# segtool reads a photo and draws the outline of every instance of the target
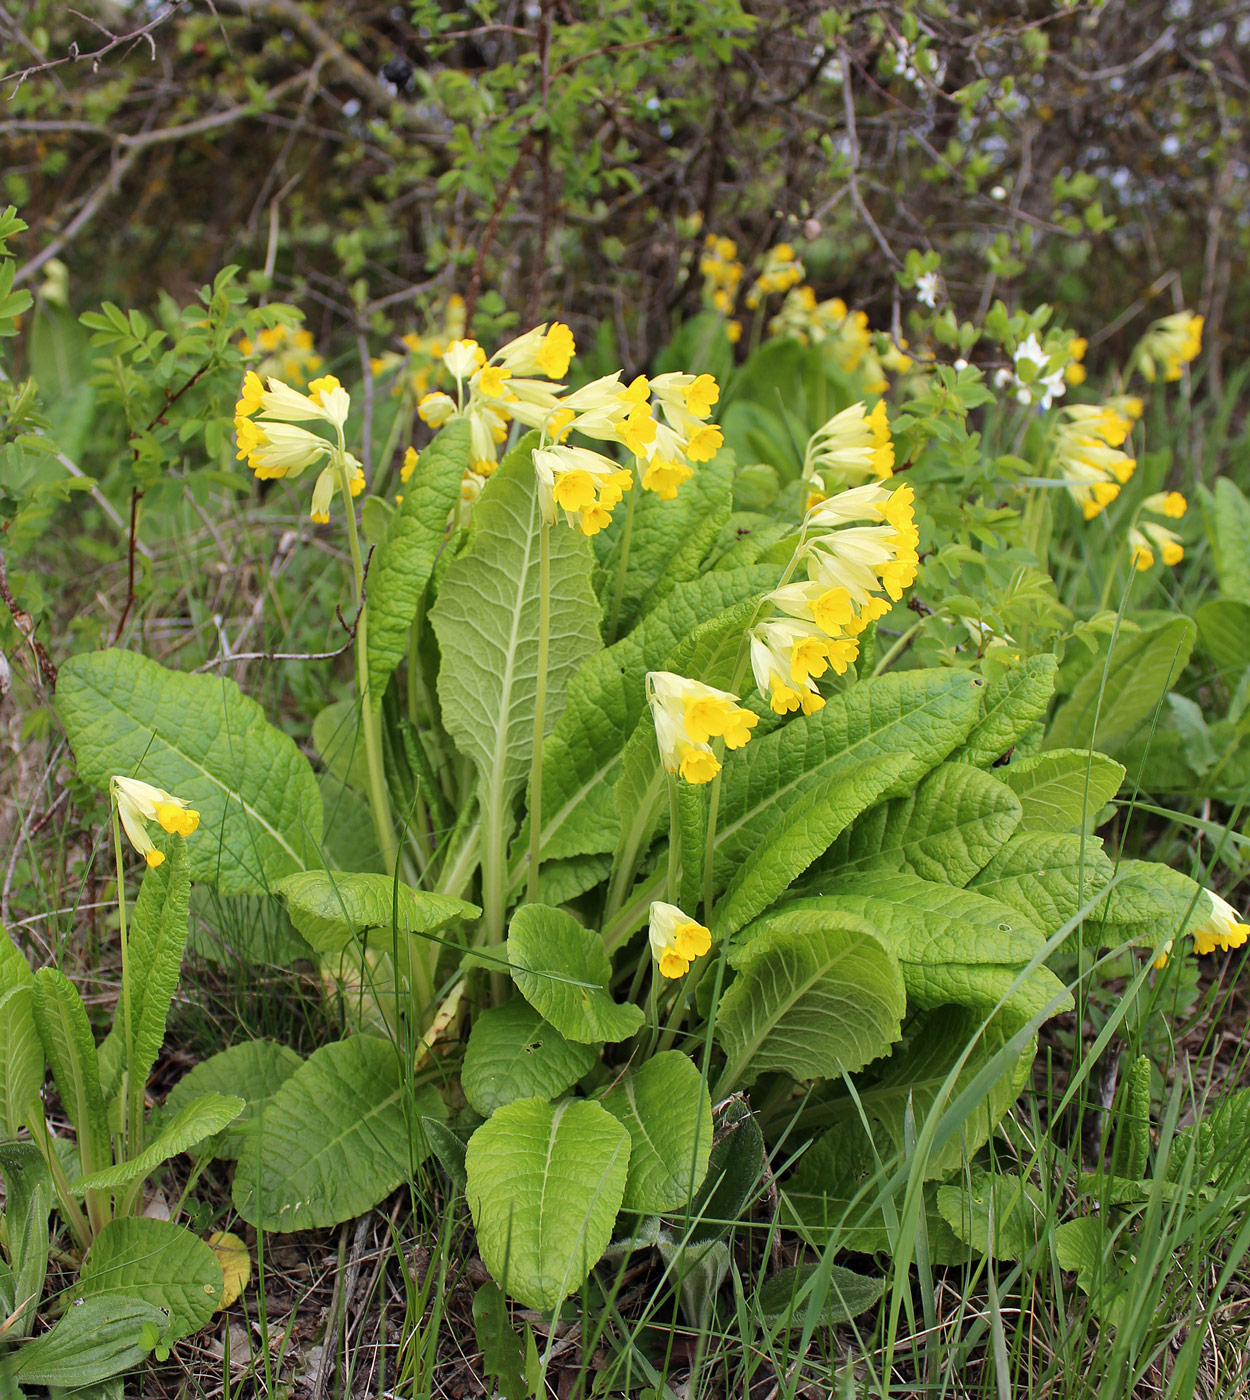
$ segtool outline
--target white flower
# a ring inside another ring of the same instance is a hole
[[[922,304],[930,308],[935,308],[939,289],[939,278],[936,271],[931,271],[922,274],[918,279],[916,285],[917,300]]]

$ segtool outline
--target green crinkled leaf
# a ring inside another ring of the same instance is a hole
[[[611,869],[611,856],[606,853],[570,857],[545,863],[541,866],[536,895],[537,902],[555,906],[570,902],[606,879]]]
[[[42,968],[35,974],[31,1006],[37,1031],[61,1101],[75,1129],[83,1166],[88,1171],[109,1161],[109,1138],[100,1078],[98,1053],[83,1003],[77,991],[58,969]]]
[[[524,1000],[516,999],[503,1006],[481,1012],[474,1023],[464,1055],[461,1079],[464,1095],[475,1111],[486,1117],[499,1108],[519,1098],[556,1098],[587,1073],[598,1057],[598,1046],[568,1041]]]
[[[53,1182],[50,1170],[38,1148],[29,1141],[0,1141],[0,1175],[4,1182],[6,1250],[13,1267],[6,1280],[11,1286],[11,1308],[23,1303],[19,1316],[8,1318],[8,1309],[0,1305],[6,1335],[11,1341],[29,1336],[44,1287],[49,1250],[49,1218],[53,1197]]]
[[[144,1178],[168,1160],[188,1150],[224,1128],[236,1118],[245,1106],[243,1099],[211,1092],[193,1100],[169,1119],[156,1139],[136,1157],[115,1165],[85,1174],[70,1184],[76,1195],[99,1189],[116,1190]]]
[[[528,777],[532,751],[539,637],[540,555],[539,530],[547,528],[550,553],[550,643],[547,666],[544,737],[551,733],[564,709],[567,687],[580,666],[600,648],[599,606],[590,583],[592,553],[588,539],[563,525],[541,526],[529,437],[502,462],[477,503],[468,546],[448,567],[429,615],[442,653],[437,689],[445,726],[460,752],[472,758],[480,776],[483,812],[489,820],[504,821],[509,804]]]
[[[268,723],[260,706],[226,678],[173,672],[135,653],[111,650],[74,656],[61,667],[55,703],[84,779],[104,791],[112,774],[137,776],[179,796],[201,814],[200,829],[187,843],[191,879],[216,883],[222,893],[263,892],[276,880],[315,861],[322,830],[321,801],[314,772],[291,739]]]
[[[1013,792],[995,777],[966,764],[949,762],[938,766],[911,792],[876,807],[862,816],[840,837],[817,865],[817,871],[841,874],[853,870],[905,870],[930,880],[963,886],[999,851],[1019,823],[1021,807]]]
[[[359,793],[367,793],[369,788],[367,759],[358,708],[353,700],[334,701],[319,711],[312,723],[311,738],[314,749],[330,774]]]
[[[1107,748],[1114,738],[1129,738],[1138,727],[1149,720],[1186,665],[1196,637],[1196,627],[1188,617],[1178,616],[1135,633],[1118,635],[1104,682],[1104,663],[1100,658],[1081,678],[1053,716],[1044,743],[1045,750]]]
[[[818,1307],[818,1326],[833,1326],[850,1320],[866,1311],[881,1299],[885,1283],[883,1278],[866,1276],[838,1265],[804,1264],[781,1269],[763,1284],[756,1296],[757,1307],[766,1321],[773,1324],[786,1317],[796,1327],[810,1320],[812,1308]]]
[[[175,834],[167,844],[167,858],[159,867],[146,867],[129,930],[129,947],[131,990],[131,1014],[134,1037],[134,1054],[131,1072],[145,1084],[163,1043],[169,1009],[179,981],[183,951],[187,940],[190,885],[186,841]]]
[[[618,607],[616,600],[619,554],[623,543],[626,506],[619,507],[620,527],[596,577],[603,603],[603,621],[610,634],[619,637],[629,632],[641,616],[656,607],[676,585],[696,577],[730,512],[732,493],[732,465],[724,455],[709,463],[696,466],[694,476],[680,488],[676,500],[666,501],[636,485],[628,560]]]
[[[1250,1090],[1243,1089],[1223,1096],[1207,1111],[1199,1122],[1176,1133],[1172,1142],[1167,1165],[1167,1179],[1174,1184],[1192,1170],[1194,1180],[1213,1196],[1231,1190],[1244,1191],[1247,1178],[1250,1174]]]
[[[1184,874],[1158,862],[1123,860],[1117,867],[1118,882],[1109,892],[1105,902],[1095,909],[1087,926],[1086,939],[1112,945],[1130,941],[1150,948],[1190,932],[1208,918],[1209,907],[1196,882]]]
[[[739,867],[714,910],[714,934],[726,938],[774,902],[854,818],[878,801],[895,783],[909,761],[904,755],[895,754],[866,760],[849,768],[842,768],[776,806],[772,826]]]
[[[277,1090],[303,1063],[302,1058],[287,1046],[269,1040],[254,1040],[234,1045],[194,1066],[171,1090],[165,1101],[165,1111],[175,1113],[205,1093],[233,1094],[243,1098],[246,1106],[236,1119],[219,1134],[212,1145],[213,1156],[228,1160],[239,1157],[253,1124]]]
[[[1057,665],[1055,657],[1047,653],[1025,658],[989,684],[984,693],[983,711],[961,748],[951,755],[953,761],[985,768],[1010,751],[1045,714],[1054,690]]]
[[[1050,1219],[1040,1188],[1016,1175],[977,1170],[972,1173],[971,1181],[939,1187],[937,1194],[938,1209],[957,1237],[981,1254],[1009,1260],[1022,1260],[1050,1236]]]
[[[1022,809],[1020,832],[1068,832],[1092,820],[1119,789],[1125,773],[1123,766],[1101,754],[1085,750],[1052,750],[1020,758],[995,772],[1018,796]]]
[[[1229,690],[1233,690],[1250,664],[1250,593],[1246,599],[1217,599],[1204,603],[1194,614],[1200,645],[1215,665]],[[1249,583],[1250,585],[1250,565],[1246,565]]]
[[[969,887],[1022,913],[1049,939],[1112,880],[1114,869],[1097,838],[1075,834],[1037,832],[1014,835],[987,866],[970,882]]]
[[[1250,501],[1231,478],[1223,476],[1216,479],[1213,494],[1203,496],[1203,514],[1207,535],[1211,545],[1214,565],[1221,592],[1228,598],[1250,602]]]
[[[909,1007],[920,1009],[950,1003],[990,1013],[1001,1002],[1015,1021],[1026,1021],[1054,1002],[1058,1011],[1072,1004],[1065,988],[1043,965],[1021,978],[1021,970],[1039,951],[1044,941],[1040,932],[1019,911],[980,894],[902,874],[869,873],[825,882],[825,896],[788,901],[755,926],[789,930],[817,929],[829,911],[847,912],[863,917],[901,965]]]
[[[28,1112],[37,1105],[45,1073],[44,1052],[38,1035],[32,1008],[32,985],[12,987],[0,993],[0,1137],[15,1137],[24,1123]]]
[[[766,1162],[764,1139],[758,1120],[743,1096],[733,1096],[719,1108],[715,1120],[714,1138],[704,1181],[683,1219],[689,1219],[689,1243],[696,1244],[719,1238],[738,1222],[765,1174]]]
[[[766,917],[749,941],[731,950],[731,960],[739,974],[722,996],[716,1019],[716,1036],[728,1060],[716,1097],[748,1086],[762,1073],[777,1069],[798,1080],[833,1077],[857,1071],[886,1052],[898,1037],[906,999],[900,966],[868,922],[848,916],[827,915],[821,926],[792,931],[773,928]]]
[[[613,849],[620,823],[611,791],[620,762],[621,748],[647,711],[644,686],[646,671],[661,669],[677,647],[698,628],[728,608],[761,595],[776,583],[777,570],[757,568],[710,574],[679,585],[622,640],[590,657],[569,681],[566,708],[544,744],[543,817],[543,860]],[[525,857],[529,836],[528,818],[513,845],[513,863]]]
[[[602,1099],[603,1107],[624,1125],[632,1141],[623,1208],[645,1214],[672,1212],[683,1206],[699,1188],[706,1175],[713,1138],[711,1101],[699,1070],[686,1055],[676,1050],[659,1053],[620,1080]]]
[[[72,1298],[140,1298],[171,1313],[168,1343],[195,1332],[209,1321],[221,1297],[224,1282],[221,1263],[209,1245],[181,1225],[161,1219],[123,1218],[109,1221],[96,1237],[83,1264]]]
[[[631,1139],[623,1126],[597,1102],[569,1099],[555,1105],[529,1098],[501,1108],[473,1134],[466,1153],[467,1197],[483,1262],[504,1289],[525,1306],[551,1310],[580,1286],[607,1246],[626,1186]]]
[[[470,455],[470,424],[463,418],[448,422],[421,453],[412,477],[403,487],[403,500],[391,518],[384,543],[379,546],[370,565],[368,580],[368,690],[372,707],[379,707],[392,672],[407,652],[408,631],[445,540],[448,517],[458,502],[461,483]]]
[[[626,1039],[643,1023],[643,1012],[638,1006],[617,1004],[610,995],[611,966],[599,935],[583,927],[569,913],[543,905],[525,904],[516,911],[511,920],[506,948],[514,982],[530,1005],[568,1040],[581,1044],[610,1043]]]
[[[49,1332],[26,1344],[8,1359],[9,1373],[20,1385],[74,1387],[93,1385],[138,1365],[155,1347],[168,1340],[169,1312],[143,1299],[134,1297],[91,1298],[68,1310]]]
[[[333,1225],[367,1211],[409,1176],[430,1150],[417,1124],[422,1116],[445,1118],[442,1100],[434,1087],[413,1088],[406,1080],[397,1048],[372,1036],[360,1035],[319,1048],[278,1089],[267,1104],[238,1162],[233,1187],[234,1206],[247,1222],[282,1232]],[[411,1096],[411,1117],[405,1118],[404,1094]],[[411,1137],[406,1122],[415,1125]]]
[[[726,766],[721,793],[716,862],[716,886],[721,887],[775,824],[777,814],[802,790],[871,759],[897,755],[904,762],[884,798],[904,794],[963,741],[978,716],[983,682],[964,672],[936,669],[892,674],[864,680],[831,697],[816,715],[789,721],[774,732],[755,739]]]
[[[396,928],[400,933],[426,934],[438,931],[454,920],[475,918],[482,912],[476,906],[449,896],[416,890],[385,875],[355,872],[307,871],[285,878],[275,886],[296,928],[314,950],[326,956],[340,952],[369,928]]]

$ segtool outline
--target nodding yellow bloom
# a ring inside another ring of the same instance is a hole
[[[587,535],[596,534],[610,523],[612,511],[633,484],[633,474],[602,454],[583,448],[556,444],[534,450],[533,458],[538,486],[540,507],[544,521],[550,525],[558,519],[558,511],[563,511],[568,524],[579,528]]]
[[[709,929],[690,918],[677,906],[656,900],[650,907],[649,943],[662,976],[674,980],[684,976],[694,961],[708,953],[711,947],[711,935]]]
[[[1195,953],[1202,955],[1210,954],[1217,949],[1227,951],[1243,946],[1250,937],[1250,924],[1241,921],[1233,907],[1210,889],[1204,889],[1203,893],[1210,903],[1211,911],[1206,920],[1193,931]]]
[[[798,709],[809,715],[825,705],[812,678],[821,676],[831,667],[841,675],[858,654],[858,641],[854,638],[828,638],[814,623],[785,618],[776,618],[759,622],[748,635],[752,668],[761,697],[767,699],[775,714],[786,714]]]
[[[410,480],[419,462],[419,455],[413,447],[410,446],[406,448],[400,472],[400,480],[404,485]]]
[[[1110,397],[1107,402],[1109,407],[1134,422],[1141,419],[1144,409],[1143,401],[1140,396],[1132,395],[1119,395]]]
[[[131,842],[151,867],[159,866],[166,858],[155,846],[147,832],[146,823],[155,821],[167,832],[188,837],[199,827],[199,812],[189,808],[185,801],[143,781],[116,775],[110,779],[110,791],[122,826]]]
[[[857,615],[852,623],[844,624],[845,631],[855,636],[873,619],[889,609],[879,597],[883,591],[895,602],[900,601],[904,590],[914,582],[918,568],[918,534],[914,521],[914,492],[908,484],[891,491],[881,486],[867,485],[849,489],[809,509],[804,526],[805,541],[801,548],[809,579],[825,589],[845,589]],[[876,520],[884,523],[838,528],[856,520]]]
[[[1143,522],[1141,530],[1154,547],[1158,549],[1166,566],[1173,567],[1180,563],[1184,556],[1184,548],[1179,536],[1174,532],[1163,526],[1154,522]]]
[[[1187,513],[1187,499],[1177,490],[1152,494],[1142,502],[1142,509],[1153,514],[1161,514],[1172,519],[1180,519]]]
[[[1157,970],[1162,970],[1167,964],[1173,945],[1173,940],[1169,938],[1165,943],[1159,953],[1152,961],[1152,966]]]
[[[1145,378],[1150,382],[1155,383],[1161,368],[1164,380],[1175,381],[1181,377],[1182,367],[1196,358],[1201,349],[1204,318],[1188,311],[1182,311],[1156,321],[1145,334],[1135,350],[1135,359]]]
[[[452,397],[441,391],[434,391],[423,396],[417,407],[418,416],[429,426],[435,428],[441,427],[456,414],[456,402]]]
[[[314,486],[311,504],[310,517],[315,524],[329,524],[329,508],[340,485],[338,468],[329,465],[320,473]],[[357,497],[364,490],[365,482],[363,469],[353,457],[349,463],[349,484],[352,497]]]
[[[469,339],[457,339],[444,353],[442,359],[447,369],[458,382],[468,379],[478,370],[486,365],[486,354],[476,340]]]
[[[1132,419],[1111,406],[1069,405],[1061,410],[1053,442],[1054,460],[1071,496],[1081,507],[1086,521],[1092,520],[1118,496],[1121,486],[1129,480],[1137,462],[1120,449],[1132,427]]]
[[[870,413],[863,403],[854,404],[835,415],[812,435],[805,452],[803,479],[811,483],[813,488],[806,499],[808,508],[827,498],[832,490],[872,478],[883,480],[892,476],[895,456],[885,405],[881,400]]]
[[[1068,342],[1067,351],[1070,358],[1064,369],[1064,377],[1067,384],[1074,387],[1084,382],[1087,376],[1086,368],[1082,363],[1088,344],[1087,339],[1079,336],[1075,336]]]
[[[257,478],[264,480],[298,476],[309,466],[330,455],[331,445],[326,440],[307,430],[292,424],[276,422],[257,423],[249,419],[240,419],[235,421],[238,449],[236,456],[247,461]]]
[[[770,294],[787,291],[803,281],[804,266],[796,257],[792,244],[780,243],[768,252],[760,273],[747,295],[746,303],[749,308],[757,307],[764,297]]]
[[[737,696],[669,672],[649,672],[646,678],[646,695],[652,711],[662,764],[667,772],[676,773],[689,783],[700,784],[710,781],[722,766],[711,749],[710,739],[720,737],[731,751],[742,747],[750,740],[752,730],[758,723],[758,716],[739,705]]]

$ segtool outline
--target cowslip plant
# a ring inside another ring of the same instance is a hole
[[[128,1369],[152,1351],[163,1358],[177,1339],[199,1329],[221,1303],[224,1282],[221,1262],[210,1246],[177,1221],[143,1216],[145,1182],[167,1162],[225,1130],[245,1107],[243,1098],[212,1091],[190,1097],[177,1110],[148,1119],[145,1088],[161,1047],[186,940],[190,883],[186,844],[200,818],[185,800],[140,779],[113,774],[109,786],[115,856],[122,974],[117,1014],[106,1038],[97,1046],[82,998],[63,972],[48,966],[33,974],[6,934],[0,950],[0,1080],[0,1135],[0,1170],[6,1185],[4,1232],[6,1261],[0,1263],[0,1305],[5,1339],[30,1339],[44,1289],[50,1212],[55,1207],[82,1257],[77,1281],[58,1301],[70,1305],[58,1322],[5,1359],[8,1373],[18,1384],[38,1387],[92,1385]],[[145,877],[128,919],[121,830],[145,859]],[[53,1134],[42,1090],[48,1070],[74,1137]],[[154,842],[150,826],[166,834],[162,847]]]
[[[862,1181],[910,1152],[916,1175],[910,1218],[987,1143],[1028,1074],[1038,1027],[1070,1002],[1064,962],[1088,944],[1143,945],[1155,953],[1206,915],[1194,882],[1143,862],[1110,862],[1095,831],[1126,770],[1094,743],[1148,717],[1173,673],[1184,639],[1148,633],[1136,670],[1085,672],[1056,704],[1056,630],[1046,612],[1035,626],[1002,621],[965,611],[954,589],[913,611],[911,589],[938,576],[925,554],[968,565],[1020,526],[1014,511],[975,507],[964,538],[944,537],[941,471],[978,453],[965,419],[990,397],[975,370],[927,366],[881,344],[842,306],[807,313],[803,300],[726,384],[690,363],[648,376],[608,373],[570,390],[573,338],[561,325],[540,325],[493,352],[462,335],[441,351],[441,380],[416,405],[434,440],[404,456],[396,504],[354,496],[373,446],[350,438],[352,392],[329,374],[306,386],[249,373],[238,400],[237,451],[257,476],[290,480],[316,467],[308,514],[332,530],[342,510],[348,546],[355,703],[330,705],[311,726],[324,774],[230,680],[178,673],[115,649],[71,658],[62,668],[56,703],[83,778],[103,787],[115,771],[142,771],[202,813],[189,873],[227,895],[276,896],[329,980],[353,992],[358,1033],[298,1061],[235,1047],[192,1071],[184,1094],[233,1083],[248,1100],[253,1129],[233,1135],[235,1208],[269,1231],[330,1225],[363,1211],[416,1173],[432,1149],[465,1192],[483,1259],[505,1291],[533,1308],[556,1309],[607,1253],[658,1248],[688,1308],[699,1312],[729,1266],[720,1237],[747,1206],[778,1142],[811,1143],[780,1189],[781,1218],[816,1248],[894,1248],[898,1221],[889,1193],[865,1198]],[[935,614],[966,625],[947,665],[913,664]],[[342,797],[374,830],[347,865],[329,799]],[[793,295],[796,260],[776,250],[757,296]],[[874,403],[890,366],[913,379],[902,413]],[[1056,372],[1023,352],[1042,325],[1018,326],[1020,382]],[[922,1110],[941,1126],[910,1142]]]

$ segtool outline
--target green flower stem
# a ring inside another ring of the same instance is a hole
[[[655,1048],[655,1053],[662,1053],[673,1048],[686,1015],[688,1007],[694,1005],[694,995],[708,960],[704,958],[699,960],[694,964],[677,993],[669,1012],[664,1030]]]
[[[36,1100],[35,1108],[26,1116],[26,1127],[48,1166],[58,1198],[57,1207],[80,1248],[85,1251],[91,1244],[93,1235],[107,1223],[107,1213],[95,1199],[101,1192],[87,1192],[87,1204],[91,1223],[71,1191],[64,1169],[55,1149],[43,1115],[42,1105]]]
[[[357,685],[369,778],[369,796],[377,835],[388,873],[394,872],[398,855],[398,847],[390,816],[389,798],[383,764],[379,712],[374,708],[369,692],[368,676],[367,613],[363,597],[363,565],[349,475],[340,428],[340,451],[334,456],[348,524],[348,537],[353,570],[354,598],[357,609],[355,642]]]
[[[642,488],[637,474],[637,459],[635,459],[634,473],[635,477],[634,485],[630,492],[620,542],[620,549],[613,591],[613,599],[607,634],[607,644],[611,645],[616,641],[621,606],[630,553],[637,497]]]
[[[122,975],[123,1028],[125,1055],[126,1090],[122,1097],[122,1119],[120,1135],[125,1148],[124,1160],[138,1155],[142,1150],[142,1087],[135,1073],[127,926],[125,888],[120,824],[116,796],[110,792],[112,825],[115,852]]]
[[[884,674],[898,657],[905,651],[924,624],[923,618],[904,631],[896,640],[870,673],[874,677]]]
[[[668,774],[668,787],[670,827],[665,900],[672,904],[677,905],[680,887],[679,874],[682,858],[682,839],[680,823],[678,784],[679,780],[676,774]]]
[[[530,832],[526,902],[536,903],[541,855],[542,821],[542,774],[547,672],[549,663],[550,603],[550,526],[544,522],[539,525],[540,553],[539,630],[529,808]]]

